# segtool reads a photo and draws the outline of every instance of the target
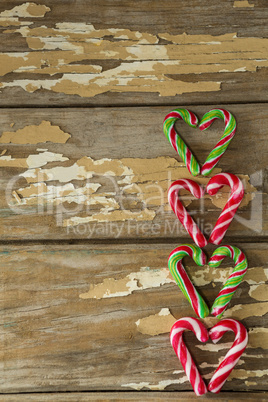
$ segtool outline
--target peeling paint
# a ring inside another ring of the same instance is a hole
[[[262,267],[253,267],[249,269],[248,269],[247,273],[244,279],[242,280],[244,280],[251,285],[263,284],[264,283],[268,280],[268,268]]]
[[[253,370],[247,369],[249,370],[241,369],[237,369],[235,368],[230,374],[227,380],[228,381],[234,380],[235,379],[239,379],[243,380],[251,378],[260,378],[268,375],[268,370]]]
[[[169,333],[173,324],[177,321],[176,320],[170,312],[168,308],[162,308],[159,313],[140,319],[136,322],[137,330],[143,334],[153,336],[165,333]]]
[[[44,17],[47,12],[51,11],[52,10],[48,7],[44,5],[39,5],[35,3],[31,2],[27,2],[8,10],[6,10],[0,13],[0,18],[8,18],[13,17],[26,18],[28,17],[33,18],[37,18]]]
[[[204,351],[217,353],[220,350],[226,349],[230,349],[233,343],[234,342],[230,342],[226,343],[216,344],[209,343],[204,345],[198,344],[197,343],[196,347]]]
[[[178,384],[182,384],[188,381],[187,377],[185,375],[178,379],[164,380],[163,380],[156,384],[151,384],[148,382],[134,383],[122,384],[122,387],[125,387],[134,389],[138,391],[142,390],[144,388],[157,391],[158,390],[163,390],[169,386],[171,385]]]
[[[16,190],[22,197],[25,190],[32,196],[29,202],[32,206],[35,198],[36,204],[45,203],[46,199],[38,186],[31,186],[32,183],[46,182],[48,192],[50,187],[49,182],[69,183],[74,180],[85,181],[94,178],[98,180],[102,177],[106,177],[112,187],[112,191],[99,192],[86,200],[80,196],[83,186],[78,188],[77,200],[73,199],[77,204],[100,205],[100,211],[88,211],[86,216],[79,214],[63,220],[63,227],[76,226],[82,223],[97,222],[136,220],[137,221],[152,221],[159,212],[171,211],[167,198],[167,187],[172,177],[181,178],[191,178],[190,174],[183,164],[179,162],[174,158],[166,157],[161,157],[150,159],[133,158],[111,159],[106,158],[95,160],[85,155],[69,166],[58,166],[44,169],[40,168],[33,169],[32,163],[31,168],[20,174],[31,185]],[[226,186],[216,197],[206,196],[216,207],[223,208],[229,196],[229,190]],[[249,182],[249,176],[243,176],[245,188],[244,206],[253,199],[255,189]],[[200,177],[195,180],[205,186],[209,179]],[[194,198],[188,195],[185,205],[189,205]],[[23,205],[27,205],[29,200],[25,199]],[[63,197],[62,202],[67,201]],[[130,205],[126,204],[129,199]],[[219,168],[215,173],[221,171]],[[36,159],[41,157],[36,155]],[[118,197],[121,201],[119,205]],[[161,171],[158,170],[161,165]]]
[[[253,381],[245,381],[245,385],[249,386],[247,387],[256,386],[257,384],[257,383]]]
[[[27,205],[36,205],[36,193],[38,196],[38,205],[48,204],[59,205],[64,202],[71,203],[76,203],[92,205],[96,204],[93,195],[98,189],[101,186],[97,183],[89,183],[83,187],[74,187],[73,183],[68,183],[64,185],[60,186],[55,186],[53,185],[47,186],[46,183],[34,183],[25,189],[21,189],[16,192],[20,199],[19,204],[20,206]],[[106,204],[115,209],[117,206],[113,200],[103,196],[101,200],[102,204]]]
[[[236,0],[238,1],[234,1],[233,7],[236,8],[254,8],[254,4],[251,4],[247,1],[249,0]]]
[[[31,27],[31,20],[16,29],[9,29],[4,32],[11,34],[18,34],[25,38],[30,51],[18,53],[0,53],[0,75],[4,76],[12,72],[19,74],[23,73],[27,78],[2,81],[1,88],[14,87],[19,87],[30,93],[40,89],[85,97],[93,97],[108,91],[115,92],[157,92],[162,96],[175,96],[183,93],[217,91],[221,91],[221,82],[213,80],[188,80],[184,81],[171,78],[182,74],[193,74],[197,75],[224,72],[240,73],[246,71],[255,72],[259,68],[268,66],[267,38],[249,38],[239,37],[234,33],[217,36],[205,35],[189,35],[185,33],[180,35],[173,35],[166,33],[161,33],[154,35],[143,32],[117,28],[96,29],[92,24],[67,22],[63,23],[56,23],[54,27],[39,26]],[[116,60],[120,65],[105,69],[97,62],[103,60]],[[61,78],[53,78],[54,74],[61,74]],[[163,38],[168,44],[159,43]],[[42,78],[43,75],[50,75],[51,78]],[[32,79],[32,74],[38,76]]]
[[[265,315],[268,311],[268,303],[264,302],[259,302],[261,303],[239,304],[234,306],[226,310],[224,314],[227,319],[227,317],[234,318],[240,320],[242,320],[249,317],[260,317]]]
[[[251,328],[249,331],[249,342],[248,346],[252,348],[258,348],[267,349],[268,345],[268,330],[267,328],[263,328],[259,327],[261,328]]]
[[[59,143],[65,144],[71,135],[62,131],[59,126],[54,126],[48,121],[43,121],[38,125],[30,125],[18,130],[14,132],[3,132],[0,138],[0,144],[6,144],[10,143],[15,144],[35,144],[48,142]]]
[[[50,162],[63,162],[69,159],[61,154],[46,151],[36,154],[29,155],[27,158],[14,158],[13,159],[11,155],[6,155],[0,156],[0,167],[9,167],[28,168],[32,169],[41,167],[45,165]],[[18,192],[20,191],[22,190],[18,190]]]
[[[123,210],[117,211],[107,211],[103,209],[100,213],[95,213],[88,217],[74,217],[64,220],[63,225],[65,227],[78,225],[82,223],[95,222],[106,222],[110,221],[115,222],[121,222],[129,220],[142,221],[151,221],[156,217],[156,213],[145,208],[144,210],[137,212],[127,211],[129,210],[121,211]]]
[[[201,270],[196,270],[196,268],[189,268],[187,269],[192,279],[197,286],[205,286],[211,283],[211,282],[215,283],[219,282],[224,284],[228,278],[233,270],[234,267],[227,267],[221,268],[223,267],[215,268],[209,267],[208,265],[204,265]],[[256,285],[263,284],[267,279],[267,270],[261,267],[251,267],[247,272],[243,280],[245,282]]]
[[[250,297],[256,299],[254,300],[263,301],[268,301],[268,291],[267,286],[266,284],[263,284],[259,285],[255,285],[250,287],[249,293]]]
[[[135,291],[139,291],[159,287],[175,281],[171,278],[169,270],[167,268],[159,269],[153,269],[146,267],[142,267],[140,271],[132,273],[121,279],[107,278],[101,283],[95,285],[93,284],[90,285],[90,290],[87,292],[79,295],[80,298],[85,299],[89,299],[94,298],[98,299],[105,298],[118,297],[127,296],[131,294]]]
[[[27,2],[16,6],[9,10],[2,11],[0,14],[0,26],[6,27],[11,26],[27,26],[33,24],[33,22],[23,20],[22,22],[20,19],[29,18],[40,18],[44,17],[47,12],[51,11],[51,9],[45,5],[41,5],[31,2]]]

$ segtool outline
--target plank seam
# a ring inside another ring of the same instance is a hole
[[[66,105],[62,104],[54,105],[47,105],[47,106],[40,104],[18,105],[1,105],[0,109],[62,109],[84,109],[82,108],[89,109],[104,108],[108,109],[119,108],[129,108],[158,107],[156,108],[165,107],[175,107],[181,104],[180,103],[179,101],[177,102],[158,104],[153,103],[139,104],[131,104],[125,105],[125,103],[121,103],[113,105],[104,103],[96,105],[94,104],[70,104]],[[250,105],[267,104],[268,100],[259,100],[257,101],[245,101],[229,102],[225,101],[221,102],[205,102],[201,103],[187,102],[182,103],[182,105],[186,107],[197,106],[206,106],[210,105],[214,107],[218,105]]]

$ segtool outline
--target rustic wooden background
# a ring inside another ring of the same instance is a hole
[[[17,0],[0,1],[0,145],[1,323],[0,400],[59,401],[146,401],[192,400],[195,396],[169,343],[169,331],[175,319],[194,314],[169,274],[166,261],[169,254],[179,243],[192,242],[168,206],[166,194],[169,184],[177,178],[191,177],[161,131],[164,116],[175,107],[188,107],[200,117],[212,107],[224,107],[235,115],[238,125],[236,136],[213,174],[222,171],[238,174],[245,184],[246,196],[226,235],[225,242],[240,247],[248,256],[249,270],[224,316],[241,320],[249,332],[249,346],[216,399],[220,401],[267,399],[268,368],[267,361],[268,338],[267,319],[268,218],[267,199],[268,55],[267,0],[188,1],[77,0],[25,2]],[[199,268],[186,259],[188,271],[210,306],[234,265],[227,258],[219,269]],[[200,345],[189,332],[186,341],[207,381],[232,343],[233,337],[227,334],[218,346]],[[203,161],[223,131],[223,123],[218,121],[204,134],[178,123],[178,128],[186,138],[199,160]],[[202,203],[186,199],[189,208],[207,232],[214,224],[229,194],[225,187],[217,198],[206,196]],[[216,247],[210,246],[206,250],[208,257]],[[197,177],[198,182],[205,184],[208,179]],[[211,326],[215,320],[207,318],[206,325]],[[216,398],[210,394],[202,399]]]

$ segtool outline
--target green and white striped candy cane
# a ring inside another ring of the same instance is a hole
[[[226,150],[236,131],[236,121],[234,117],[231,113],[224,109],[213,109],[208,112],[203,116],[201,121],[199,125],[199,129],[203,131],[210,127],[214,120],[218,118],[224,120],[225,126],[224,133],[219,141],[210,153],[207,158],[201,170],[201,174],[205,176],[209,175],[212,171]]]
[[[177,284],[181,290],[192,306],[197,315],[201,318],[205,318],[209,313],[209,309],[207,305],[192,283],[186,272],[184,267],[182,263],[182,259],[186,256],[190,256],[194,260],[197,265],[202,266],[206,263],[206,256],[202,249],[195,245],[186,244],[182,244],[173,250],[170,255],[168,261],[168,266],[171,273]]]
[[[197,176],[200,172],[200,167],[197,161],[192,153],[185,143],[178,134],[175,129],[175,122],[180,119],[187,123],[191,127],[197,127],[198,123],[198,119],[195,114],[188,110],[189,109],[178,108],[169,113],[165,118],[163,124],[163,130],[165,135],[169,141],[172,146],[179,155],[185,164],[190,173],[194,176]]]
[[[233,259],[235,263],[235,266],[232,273],[227,280],[222,289],[215,300],[211,309],[211,314],[217,317],[221,317],[230,301],[233,295],[243,279],[246,272],[248,266],[246,257],[242,251],[237,247],[228,245],[224,245],[216,249],[212,255],[209,261],[209,267],[218,267],[222,261],[225,257],[229,257]]]

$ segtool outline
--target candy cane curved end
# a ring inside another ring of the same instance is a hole
[[[196,198],[202,198],[204,194],[204,189],[197,183],[190,179],[179,179],[171,184],[168,191],[168,200],[174,212],[180,221],[192,238],[197,245],[201,248],[207,246],[207,241],[205,237],[195,222],[181,202],[179,196],[179,192],[182,188],[188,191]]]
[[[175,281],[182,292],[189,302],[196,313],[200,318],[205,318],[209,313],[209,309],[206,303],[195,287],[192,283],[183,265],[182,260],[185,256],[190,256],[194,260],[197,265],[202,266],[206,263],[206,256],[202,249],[195,245],[183,244],[173,250],[170,254],[168,261],[168,267]]]
[[[223,360],[213,375],[209,383],[208,388],[210,392],[216,393],[220,392],[221,389],[228,377],[246,348],[248,341],[248,336],[246,328],[240,322],[233,319],[225,319],[217,323],[214,327],[209,330],[209,336],[213,342],[213,343],[217,343],[227,331],[233,331],[235,334],[235,338],[234,342],[232,346],[225,356]]]
[[[224,185],[228,185],[231,189],[231,194],[224,208],[219,217],[209,238],[209,242],[214,244],[219,245],[223,238],[238,208],[243,198],[244,194],[244,188],[242,182],[236,175],[229,173],[219,173],[210,179],[206,187],[206,192],[211,195],[215,195]]]
[[[166,137],[174,149],[179,155],[185,164],[187,168],[193,176],[197,176],[200,172],[200,167],[197,161],[191,151],[187,146],[175,129],[175,124],[178,119],[185,121],[190,127],[196,127],[198,124],[198,119],[196,115],[187,109],[176,109],[169,113],[165,118],[163,124],[163,130]]]
[[[224,109],[214,109],[206,113],[204,116],[203,116],[199,125],[199,129],[203,131],[209,128],[215,119],[219,118],[224,120],[225,126],[224,134],[222,136],[207,158],[201,170],[201,174],[205,176],[209,175],[225,152],[236,131],[236,122],[234,117],[231,113]]]
[[[211,310],[211,314],[217,317],[221,317],[228,305],[233,295],[238,287],[242,281],[246,273],[248,265],[246,255],[237,247],[228,245],[224,245],[216,249],[212,255],[208,263],[209,266],[214,268],[219,267],[224,258],[228,256],[228,257],[232,258],[235,264],[233,271],[225,283],[223,287],[216,298],[212,306]]]
[[[170,340],[174,350],[183,367],[184,370],[197,396],[207,393],[207,388],[198,370],[194,361],[183,340],[183,331],[188,330],[193,331],[198,340],[202,342],[206,342],[209,338],[208,332],[204,325],[198,320],[194,318],[188,317],[184,317],[175,322],[171,329],[170,334]]]

